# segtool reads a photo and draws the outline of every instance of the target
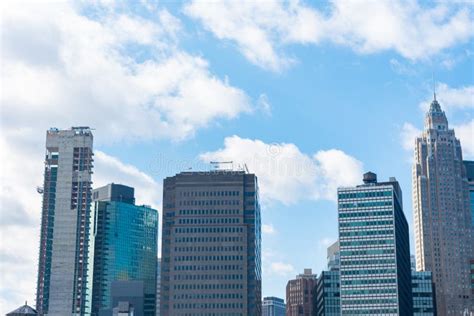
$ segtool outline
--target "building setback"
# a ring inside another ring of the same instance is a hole
[[[313,316],[313,311],[314,295],[316,294],[317,276],[316,274],[313,274],[311,269],[304,269],[304,273],[297,275],[295,279],[288,281],[286,288],[286,299],[287,303],[286,308],[286,316],[297,316],[301,315],[306,316]]]
[[[408,226],[402,207],[402,193],[399,185],[395,178],[391,178],[388,182],[378,182],[375,173],[364,173],[364,184],[355,187],[339,188],[338,193],[340,256],[341,315],[412,315],[412,307],[411,282]]]
[[[341,316],[340,307],[340,251],[339,240],[327,248],[327,259],[328,271],[323,271],[317,280],[316,293],[313,298],[313,315],[320,316]]]
[[[284,300],[280,298],[274,297],[266,297],[263,299],[262,306],[262,316],[285,316],[286,312],[286,306]]]
[[[43,188],[38,190],[43,196],[38,272],[36,301],[38,314],[61,315],[80,315],[90,312],[86,295],[87,290],[88,270],[90,215],[92,162],[93,150],[93,136],[89,127],[73,127],[68,130],[60,130],[53,128],[47,131],[44,176]]]
[[[461,315],[465,310],[474,311],[474,298],[470,291],[471,286],[469,261],[473,258],[474,250],[473,232],[469,202],[468,184],[462,159],[462,151],[460,142],[455,136],[454,130],[449,128],[447,119],[435,97],[426,115],[424,131],[420,137],[416,138],[413,171],[413,204],[416,250],[417,271],[432,271],[436,289],[437,312],[441,315]]]
[[[164,180],[163,195],[163,218],[161,280],[161,316],[194,315],[198,316],[213,315],[261,315],[261,225],[257,178],[254,174],[249,174],[243,171],[229,171],[220,170],[209,172],[183,172]]]
[[[140,308],[135,306],[134,315],[156,316],[156,292],[157,245],[158,225],[158,212],[147,206],[135,206],[134,189],[127,186],[113,183],[92,191],[94,204],[93,211],[94,216],[93,227],[91,231],[91,242],[94,251],[92,268],[90,272],[93,276],[92,299],[92,316],[112,314],[112,303],[111,292],[113,281],[131,281],[123,284],[134,284],[133,282],[142,282],[141,289],[143,301]]]

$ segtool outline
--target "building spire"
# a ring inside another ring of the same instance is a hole
[[[433,91],[434,101],[438,101],[436,99],[436,85],[435,81],[434,70],[432,72],[432,77]]]

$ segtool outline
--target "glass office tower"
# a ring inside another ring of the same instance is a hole
[[[437,316],[436,309],[435,289],[432,277],[432,272],[428,271],[412,271],[412,284],[413,306],[413,316]]]
[[[340,259],[341,315],[412,315],[411,279],[408,226],[402,207],[402,193],[398,183],[393,177],[387,182],[378,182],[375,173],[364,173],[364,184],[352,187],[338,189]]]
[[[284,300],[280,298],[276,297],[266,297],[263,299],[262,306],[262,316],[285,316],[286,312],[286,306]]]
[[[257,177],[244,171],[217,170],[209,172],[183,172],[164,180],[163,193],[163,214],[161,280],[161,316],[200,315],[244,315],[261,316],[261,224]]]
[[[327,248],[327,261],[328,271],[322,271],[317,281],[316,292],[313,298],[314,302],[313,306],[313,315],[320,316],[341,316],[340,307],[340,249],[339,240]]]
[[[90,306],[86,296],[88,285],[88,279],[90,212],[93,159],[93,136],[89,127],[73,127],[67,130],[61,130],[54,128],[47,130],[44,177],[43,188],[38,190],[43,196],[37,285],[36,304],[38,314],[61,315],[80,315],[90,313]]]
[[[120,184],[111,184],[93,191],[94,207],[93,212],[94,216],[93,243],[94,250],[93,265],[92,316],[98,315],[103,310],[111,309],[111,286],[114,281],[144,281],[144,294],[143,311],[135,310],[135,315],[155,316],[156,290],[157,246],[158,222],[158,212],[147,206],[138,206],[134,204],[134,189]]]

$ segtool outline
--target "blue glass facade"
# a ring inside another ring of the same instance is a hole
[[[412,271],[412,284],[413,306],[413,316],[436,316],[436,309],[435,290],[431,271]]]
[[[118,280],[144,281],[144,316],[155,316],[156,294],[157,241],[158,227],[158,211],[146,206],[138,206],[128,202],[98,200],[94,204],[95,223],[93,232],[94,236],[94,253],[92,303],[92,315],[97,315],[101,309],[110,309],[111,289],[112,282]]]
[[[402,209],[402,194],[398,183],[395,179],[382,183],[377,183],[375,174],[369,173],[364,175],[364,184],[354,187],[338,189],[340,262],[341,315],[411,315],[412,311],[411,281],[408,230],[408,225]]]
[[[340,305],[340,278],[338,269],[331,271],[323,271],[319,277],[317,283],[314,307],[315,315],[318,316],[341,316]]]
[[[276,297],[266,297],[263,299],[262,306],[262,316],[285,316],[286,312],[286,306],[284,300],[280,298]]]

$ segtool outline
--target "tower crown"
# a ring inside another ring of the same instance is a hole
[[[436,93],[434,93],[434,98],[430,105],[430,107],[427,113],[426,114],[425,125],[425,129],[448,130],[448,122],[445,113],[441,108],[441,104],[437,101],[436,97]]]

